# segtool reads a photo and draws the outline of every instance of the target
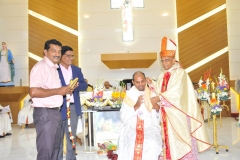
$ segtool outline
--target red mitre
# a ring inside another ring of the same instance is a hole
[[[174,58],[175,56],[177,46],[176,45],[172,40],[167,38],[168,37],[163,37],[161,44],[161,49],[160,56],[163,57],[170,57]]]

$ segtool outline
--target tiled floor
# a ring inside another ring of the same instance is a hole
[[[0,160],[35,160],[37,154],[35,141],[36,137],[35,130],[34,128],[23,129],[17,125],[13,125],[13,134],[4,138],[0,138]],[[213,148],[199,154],[199,160],[240,160],[240,129],[237,125],[237,121],[230,117],[228,118],[222,118],[222,127],[218,126],[218,143],[221,145],[226,145],[229,147],[229,151],[227,152],[223,149],[219,148],[219,154],[216,154]],[[82,160],[107,160],[106,156],[97,157],[99,156],[95,153],[89,154],[84,153],[84,147],[77,145],[77,153],[78,151],[77,159]],[[213,138],[213,134],[212,123],[209,127],[205,122],[211,141]]]

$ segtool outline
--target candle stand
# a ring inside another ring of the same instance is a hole
[[[217,134],[217,124],[216,115],[218,114],[214,114],[212,115],[213,119],[213,146],[211,147],[215,148],[216,152],[216,154],[220,153],[218,151],[219,148],[225,148],[228,153],[228,146],[224,146],[218,145]]]

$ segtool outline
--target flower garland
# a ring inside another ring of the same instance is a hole
[[[74,151],[76,149],[76,145],[74,141],[74,137],[72,133],[71,127],[70,114],[71,116],[70,107],[70,99],[71,95],[69,94],[67,94],[66,97],[67,113],[67,117],[68,129],[70,137],[71,143],[72,141],[72,147]],[[70,87],[72,90],[77,83],[78,81],[78,78],[73,79],[75,80],[70,80]]]
[[[71,98],[70,94],[67,94],[67,117],[68,129],[70,137],[70,139],[72,143],[72,148],[75,149],[76,149],[76,145],[74,141],[74,137],[72,133],[71,127],[70,116],[71,115],[70,108],[70,96]]]

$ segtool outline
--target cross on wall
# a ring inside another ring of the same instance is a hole
[[[122,12],[122,27],[123,33],[122,38],[124,42],[132,41],[134,40],[133,31],[133,11],[132,13],[133,8],[144,8],[144,0],[111,0],[111,9],[117,9],[121,8]]]

